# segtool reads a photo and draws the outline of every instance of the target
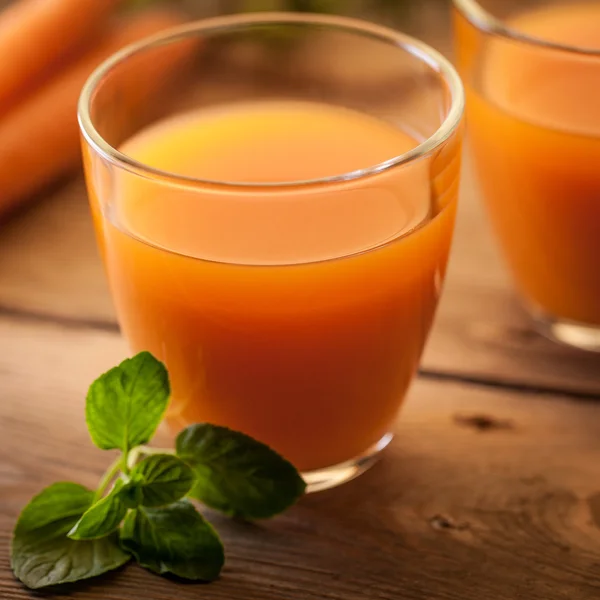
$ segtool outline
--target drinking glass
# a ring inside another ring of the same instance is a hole
[[[216,18],[185,26],[127,48],[98,68],[83,90],[79,112],[89,196],[99,245],[121,327],[133,353],[147,349],[167,365],[173,386],[168,422],[175,430],[194,422],[209,422],[240,430],[270,445],[300,468],[311,491],[345,482],[367,468],[391,439],[395,419],[416,370],[442,288],[454,224],[459,179],[463,90],[457,74],[443,57],[420,42],[391,30],[352,19],[311,15],[261,14]]]
[[[523,301],[539,331],[552,339],[572,346],[595,351],[600,351],[600,78],[600,2],[512,0],[454,0],[454,19],[458,67],[465,84],[470,145],[490,217]]]

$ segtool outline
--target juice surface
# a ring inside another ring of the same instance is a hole
[[[140,181],[133,182],[134,191],[130,194],[126,182],[122,194],[128,198],[120,207],[119,218],[139,236],[167,249],[203,259],[242,264],[291,264],[330,259],[369,249],[417,227],[429,218],[430,199],[425,180],[400,200],[393,194],[382,191],[368,198],[349,185],[338,194],[292,189],[270,194],[264,189],[237,195],[233,192],[199,195],[181,193],[165,201],[164,190],[150,184],[140,195]],[[181,175],[218,182],[268,184],[311,180],[341,175],[371,167],[414,148],[418,142],[387,123],[354,111],[318,103],[262,101],[214,108],[176,117],[146,130],[127,143],[124,151],[147,165]]]
[[[471,71],[463,73],[467,89],[467,109],[473,153],[490,214],[519,287],[530,305],[550,315],[589,324],[600,325],[600,271],[597,266],[600,253],[600,56],[586,56],[494,38],[479,38],[480,45],[477,49],[477,32],[461,17],[457,17],[459,63]],[[508,24],[515,29],[539,39],[600,51],[600,3],[583,4],[568,3],[522,14]],[[478,52],[478,59],[468,55]]]
[[[173,394],[169,419],[177,428],[200,420],[225,425],[245,432],[271,445],[304,471],[324,467],[353,458],[370,447],[389,431],[417,365],[433,316],[445,272],[455,210],[458,151],[446,159],[417,161],[413,166],[368,178],[330,185],[244,188],[205,185],[173,186],[159,176],[152,181],[123,172],[114,181],[109,207],[95,211],[104,258],[122,327],[134,351],[147,349],[166,362],[171,375]],[[369,167],[413,148],[418,143],[388,123],[345,109],[318,104],[282,101],[263,101],[200,111],[172,118],[145,130],[125,144],[122,151],[152,167],[195,178],[235,182],[274,183],[321,178]],[[436,175],[440,194],[432,196],[432,182]],[[91,201],[102,202],[102,190],[96,189]]]

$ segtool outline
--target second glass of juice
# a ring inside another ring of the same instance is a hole
[[[489,213],[520,292],[539,330],[552,339],[583,349],[600,351],[600,2],[596,0],[454,0],[458,65],[466,87],[470,145]]]
[[[295,464],[314,491],[338,484],[363,471],[390,440],[395,419],[419,362],[442,289],[454,225],[459,177],[463,93],[456,73],[442,57],[417,41],[383,28],[343,18],[265,14],[205,20],[125,50],[96,71],[83,92],[79,111],[89,192],[99,245],[121,326],[133,352],[148,350],[167,364],[173,386],[168,420],[175,429],[200,421],[228,426],[264,441]],[[138,79],[152,73],[156,94],[140,99]]]

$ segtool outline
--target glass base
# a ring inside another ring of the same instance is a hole
[[[366,451],[357,457],[339,464],[333,466],[301,473],[307,485],[307,493],[317,492],[336,487],[353,479],[371,467],[379,458],[381,453],[389,444],[393,438],[393,433],[388,433]]]
[[[532,315],[537,331],[552,341],[557,342],[570,347],[593,352],[600,352],[600,326],[595,326],[559,318],[534,310]]]

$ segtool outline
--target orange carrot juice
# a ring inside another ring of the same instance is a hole
[[[240,184],[172,183],[163,172],[151,180],[124,172],[114,182],[114,197],[103,217],[95,210],[101,246],[122,328],[134,351],[147,349],[168,364],[173,392],[169,420],[177,428],[198,420],[227,425],[268,443],[305,471],[330,466],[360,455],[388,433],[414,373],[431,324],[445,271],[454,220],[458,169],[458,142],[450,140],[442,153],[369,177],[332,183],[268,186],[272,184],[319,179],[367,168],[414,148],[418,142],[392,125],[360,113],[323,104],[282,100],[249,102],[177,116],[149,127],[125,143],[121,151],[150,167],[185,177]]]
[[[544,41],[597,51],[597,54],[547,47],[540,43],[492,36],[478,30],[460,13],[456,17],[459,65],[466,85],[469,133],[476,165],[491,217],[521,292],[535,312],[556,319],[600,327],[600,74],[600,6],[598,2],[583,4],[565,3],[522,13],[506,23],[514,31]]]

